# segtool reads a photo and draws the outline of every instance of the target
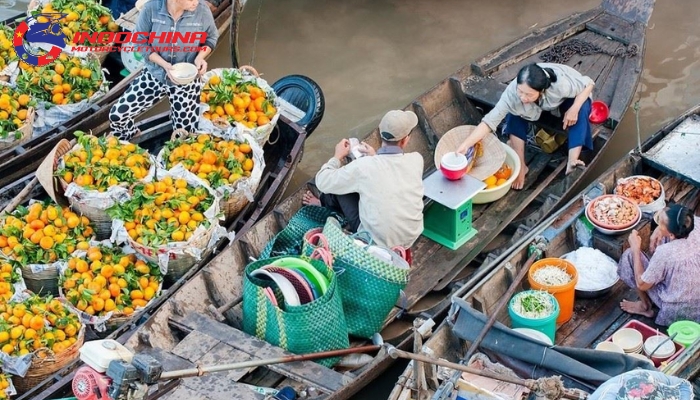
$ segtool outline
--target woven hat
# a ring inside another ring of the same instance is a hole
[[[505,162],[506,154],[503,143],[493,134],[489,134],[481,141],[482,151],[482,155],[477,157],[475,161],[467,171],[468,174],[479,180],[483,180],[497,172]],[[439,169],[441,160],[444,154],[456,151],[460,145],[472,132],[477,127],[472,125],[462,125],[451,129],[441,137],[435,149],[434,160],[437,169]]]

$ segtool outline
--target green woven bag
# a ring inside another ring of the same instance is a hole
[[[368,252],[366,248],[358,246],[354,241],[353,236],[345,234],[340,225],[335,219],[329,218],[323,229],[323,234],[326,238],[333,258],[333,267],[338,273],[338,281],[349,334],[368,339],[375,333],[380,331],[387,316],[391,311],[408,281],[408,268],[401,268],[380,259]],[[303,251],[307,252],[312,250],[312,246],[307,245]]]
[[[268,242],[260,255],[261,259],[278,256],[287,255],[300,255],[303,236],[310,229],[323,226],[327,218],[333,214],[328,208],[317,206],[303,206],[290,220],[287,226],[283,229]]]
[[[252,272],[284,257],[275,257],[268,259],[262,259],[248,265],[245,269],[243,288],[243,331],[296,354],[304,354],[316,352],[349,348],[350,346],[343,308],[335,273],[321,261],[301,256],[330,281],[327,292],[319,298],[309,303],[298,306],[285,305],[285,311],[274,305],[264,293],[264,288],[269,282],[250,275]],[[330,367],[339,361],[339,357],[319,359],[318,364]],[[279,289],[274,289],[278,304],[283,304],[284,299]]]

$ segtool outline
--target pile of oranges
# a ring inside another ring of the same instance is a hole
[[[4,139],[9,138],[19,139],[22,135],[18,130],[24,125],[29,115],[29,108],[36,106],[36,101],[26,94],[13,89],[8,86],[0,85],[0,138]]]
[[[231,124],[238,122],[249,128],[267,125],[277,112],[275,107],[264,91],[253,82],[242,82],[240,72],[236,71],[224,70],[222,76],[212,75],[203,87],[200,99],[201,103],[209,104],[210,110],[203,113],[203,117],[210,120],[222,118]]]
[[[0,374],[0,400],[7,399],[11,398],[8,396],[7,391],[9,389],[10,383],[10,379],[8,375],[6,374]]]
[[[111,218],[124,221],[124,226],[131,239],[144,246],[155,247],[174,242],[188,241],[199,226],[209,229],[210,223],[203,214],[214,203],[214,197],[204,185],[196,187],[190,184],[184,179],[174,179],[170,176],[157,181],[146,183],[138,183],[134,186],[131,199],[124,203],[110,207],[107,211]]]
[[[78,309],[90,315],[101,316],[111,312],[117,315],[131,316],[136,308],[143,307],[158,294],[159,287],[162,277],[158,266],[138,259],[133,254],[125,255],[121,249],[100,245],[89,248],[84,256],[69,258],[68,263],[68,268],[62,273],[59,283],[67,300]]]
[[[15,289],[14,284],[20,281],[21,276],[17,265],[10,260],[0,263],[0,301],[9,301],[14,294]]]
[[[227,141],[215,136],[201,134],[195,137],[191,136],[184,139],[179,139],[168,142],[164,148],[162,155],[167,170],[180,163],[187,169],[205,181],[213,188],[234,184],[240,178],[249,176],[254,167],[253,152],[249,143],[234,141]]]
[[[67,15],[60,22],[62,31],[68,39],[67,46],[91,46],[92,44],[86,41],[85,43],[73,43],[74,33],[81,32],[90,32],[98,33],[107,31],[116,32],[119,30],[119,26],[115,23],[109,9],[105,7],[93,0],[51,0],[40,9],[33,13],[62,13]],[[48,22],[47,17],[39,16],[36,22]]]
[[[61,300],[33,295],[22,302],[0,302],[0,350],[10,356],[22,356],[36,351],[36,356],[43,358],[49,355],[43,348],[49,349],[57,356],[77,341],[81,325],[79,317],[68,309]]]
[[[0,25],[0,71],[13,61],[18,59],[12,41],[14,33],[13,29],[4,25]]]
[[[501,186],[506,183],[509,178],[511,177],[512,173],[512,169],[508,164],[504,163],[501,167],[495,174],[488,177],[482,181],[487,184],[486,189],[490,189],[495,188]]]
[[[20,207],[8,215],[3,215],[0,219],[0,249],[6,256],[19,262],[23,265],[34,264],[45,264],[67,259],[70,254],[77,249],[88,249],[88,239],[93,235],[93,229],[90,225],[90,221],[84,216],[79,216],[70,210],[48,202],[44,203],[36,202],[27,207]]]
[[[30,95],[37,99],[56,105],[62,105],[81,102],[92,97],[94,93],[98,91],[103,84],[103,75],[100,63],[96,57],[81,58],[75,57],[69,57],[64,53],[59,56],[57,61],[41,67],[35,67],[23,62],[19,64],[22,71],[17,79],[16,86],[19,91]]]
[[[56,175],[62,178],[67,183],[74,182],[83,188],[103,192],[113,186],[121,184],[131,184],[146,177],[151,166],[151,162],[148,152],[132,143],[123,143],[113,136],[99,138],[76,131],[79,146],[70,151],[63,157],[64,167],[57,170]]]

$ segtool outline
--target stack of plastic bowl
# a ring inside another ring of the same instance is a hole
[[[601,351],[605,351],[619,353],[624,353],[623,349],[621,347],[614,343],[609,341],[602,341],[594,348],[597,350]]]
[[[644,343],[643,337],[642,333],[635,329],[627,328],[623,328],[614,333],[612,337],[612,342],[617,345],[626,353],[640,353],[643,347]]]

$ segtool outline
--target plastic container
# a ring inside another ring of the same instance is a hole
[[[632,319],[627,323],[619,328],[621,329],[628,328],[637,330],[641,333],[644,340],[652,336],[659,335],[663,335],[658,330],[651,327],[637,320]],[[674,339],[673,342],[676,348],[676,350],[672,356],[665,360],[662,360],[656,357],[652,358],[652,363],[653,361],[655,367],[659,367],[662,361],[669,363],[678,357],[685,349],[683,346]],[[612,335],[605,340],[611,342],[612,342]]]
[[[194,64],[186,63],[177,63],[172,66],[171,74],[173,82],[179,85],[186,85],[192,82],[196,78],[197,74],[197,68]]]
[[[554,312],[549,316],[543,318],[535,319],[527,318],[517,314],[513,309],[514,300],[519,296],[529,292],[535,292],[531,290],[527,291],[521,292],[513,296],[509,302],[508,309],[509,315],[512,321],[511,326],[513,329],[518,328],[529,328],[543,333],[549,337],[553,343],[555,343],[556,327],[556,320],[558,317],[560,312],[560,308],[558,303],[554,296],[549,296],[554,306]]]
[[[700,324],[693,321],[685,320],[681,321],[677,321],[670,325],[668,330],[669,335],[677,334],[674,341],[686,347],[688,347],[700,338]]]
[[[617,184],[614,190],[614,193],[620,195],[625,195],[619,192],[618,193],[618,188],[621,184],[633,179],[645,179],[654,181],[659,184],[661,192],[658,198],[652,202],[648,204],[639,204],[639,207],[642,213],[652,214],[659,210],[663,209],[666,205],[665,198],[665,191],[663,185],[656,179],[652,177],[644,175],[635,175],[624,178],[618,179]]]
[[[130,363],[134,354],[118,342],[108,339],[104,340],[100,340],[85,342],[79,351],[81,360],[98,372],[103,373],[107,370],[109,363],[113,360],[124,360]]]
[[[589,116],[589,121],[594,124],[602,124],[608,119],[609,115],[609,108],[603,101],[597,100],[592,102],[591,107],[591,112]]]
[[[528,280],[532,289],[539,290],[545,290],[555,297],[559,305],[560,313],[556,321],[557,324],[562,324],[570,320],[573,313],[575,294],[575,287],[578,280],[578,276],[577,271],[573,264],[566,260],[558,258],[547,258],[534,262],[528,272]],[[533,279],[534,272],[548,265],[553,265],[565,269],[568,274],[572,276],[571,281],[566,284],[558,286],[549,286],[540,284]]]
[[[465,174],[469,165],[469,160],[465,155],[454,152],[449,152],[442,156],[440,166],[440,170],[447,179],[452,180],[460,180]]]

